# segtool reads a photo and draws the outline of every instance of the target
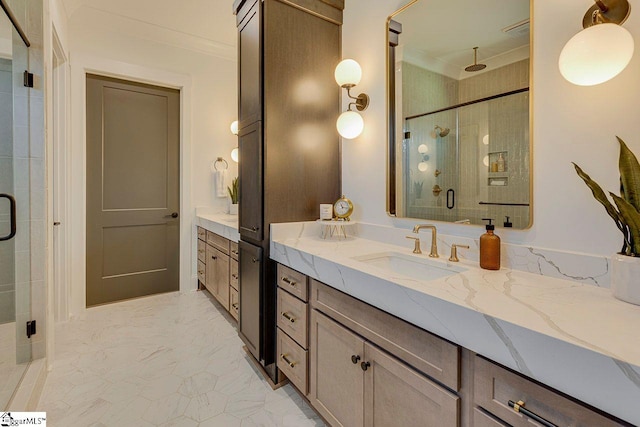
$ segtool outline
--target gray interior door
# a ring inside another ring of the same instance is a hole
[[[180,91],[87,74],[87,281],[86,304],[90,306],[179,289],[179,171]]]

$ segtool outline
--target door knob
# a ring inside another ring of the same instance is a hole
[[[178,212],[173,212],[171,215],[172,218],[178,218],[179,214]]]

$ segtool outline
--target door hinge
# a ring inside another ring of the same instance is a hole
[[[24,86],[29,88],[33,88],[34,86],[34,75],[33,73],[29,73],[26,69],[24,72]]]
[[[36,334],[36,320],[26,321],[26,330],[27,338],[30,338],[31,336]]]

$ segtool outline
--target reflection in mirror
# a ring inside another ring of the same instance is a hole
[[[388,28],[389,39],[389,178],[388,182],[389,212],[394,216],[474,224],[483,224],[483,218],[492,218],[498,226],[527,228],[531,222],[530,97],[530,45],[530,0],[490,0],[482,2],[471,0],[449,0],[445,2],[417,1],[391,17]]]

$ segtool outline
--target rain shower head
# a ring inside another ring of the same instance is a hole
[[[438,136],[442,137],[446,137],[449,134],[450,130],[449,128],[443,128],[438,125],[436,125],[434,129],[434,130]]]
[[[486,68],[486,64],[478,64],[477,61],[477,53],[478,47],[474,47],[474,64],[472,65],[467,66],[465,69],[466,72],[475,72],[480,71]]]

